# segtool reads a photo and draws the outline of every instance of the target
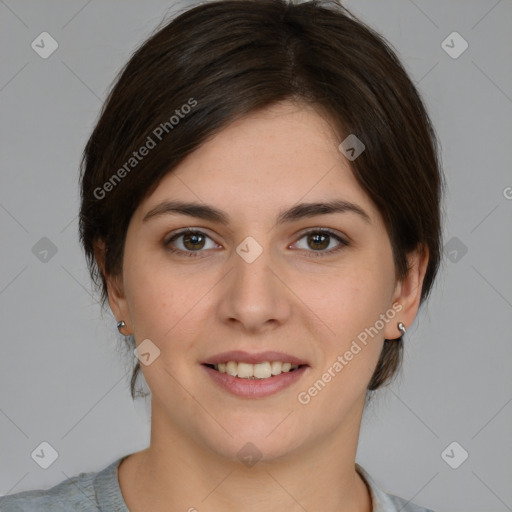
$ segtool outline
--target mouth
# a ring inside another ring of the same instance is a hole
[[[299,380],[310,366],[306,361],[290,355],[279,352],[265,352],[254,354],[242,351],[232,351],[216,355],[201,363],[211,379],[223,389],[234,395],[249,398],[262,398],[281,391]]]
[[[276,361],[266,361],[255,364],[230,360],[224,363],[212,364],[204,364],[208,367],[221,373],[227,374],[233,377],[237,377],[241,379],[266,379],[275,377],[285,373],[292,372],[306,365],[299,365],[288,362]]]

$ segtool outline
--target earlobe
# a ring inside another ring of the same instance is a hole
[[[421,245],[418,249],[408,254],[408,258],[409,270],[407,274],[401,281],[397,283],[393,303],[400,304],[400,310],[396,316],[396,322],[390,322],[387,326],[385,332],[385,338],[389,340],[399,338],[404,332],[397,326],[400,322],[406,327],[410,326],[413,322],[417,314],[420,305],[422,288],[425,275],[428,264],[428,248]]]

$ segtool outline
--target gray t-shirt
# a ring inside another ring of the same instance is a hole
[[[129,512],[120,488],[117,471],[118,466],[126,456],[115,461],[99,472],[93,472],[83,473],[65,480],[48,490],[31,490],[0,497],[0,512],[67,512],[71,511],[84,512]],[[356,463],[356,469],[369,486],[373,505],[373,512],[433,512],[432,510],[417,506],[402,498],[389,494],[378,488],[375,482],[363,468]]]

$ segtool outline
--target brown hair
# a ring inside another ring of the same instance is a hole
[[[80,237],[93,281],[101,292],[102,306],[108,297],[105,275],[118,275],[122,269],[124,244],[128,225],[133,213],[143,199],[155,189],[161,179],[204,142],[231,122],[251,112],[284,100],[296,101],[313,105],[331,121],[339,133],[340,143],[348,134],[355,134],[367,148],[352,164],[354,176],[376,205],[384,220],[392,246],[397,278],[404,278],[408,271],[406,254],[419,247],[428,247],[429,259],[421,293],[422,304],[430,292],[440,261],[442,176],[435,133],[420,96],[388,42],[334,0],[314,0],[296,4],[286,0],[219,0],[201,4],[183,13],[154,33],[135,53],[118,75],[83,153],[81,179]],[[402,361],[403,343],[401,338],[385,343],[367,390],[374,390],[391,380]],[[101,239],[107,249],[101,270],[95,257],[94,246]],[[131,393],[134,399],[135,382],[140,368],[138,360],[132,372]],[[149,149],[142,158],[137,151],[144,146]]]

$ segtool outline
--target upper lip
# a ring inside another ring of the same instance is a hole
[[[284,362],[288,362],[295,365],[307,365],[308,363],[304,360],[295,356],[281,352],[273,351],[267,351],[255,353],[250,353],[245,351],[237,350],[220,353],[212,356],[203,361],[202,364],[216,365],[220,363],[225,363],[229,361],[242,362],[253,364],[276,361]]]

